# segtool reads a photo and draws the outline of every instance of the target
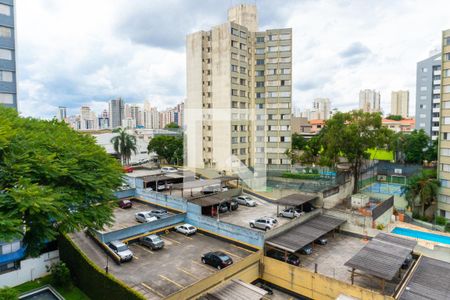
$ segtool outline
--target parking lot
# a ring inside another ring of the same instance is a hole
[[[156,206],[136,201],[132,201],[134,206],[131,208],[124,209],[117,207],[114,211],[114,223],[111,227],[107,227],[101,232],[105,233],[114,231],[133,226],[140,224],[140,223],[136,221],[135,217],[135,213],[157,209],[161,208]],[[168,215],[174,215],[169,210]]]
[[[254,196],[250,196],[257,202],[257,206],[253,207],[248,207],[240,204],[238,209],[234,211],[220,214],[220,219],[221,221],[250,228],[249,223],[250,221],[264,216],[277,218],[278,222],[278,227],[292,220],[291,219],[277,216],[277,205],[268,202],[264,200],[258,198]],[[281,204],[279,208],[281,212],[281,210],[285,208]],[[261,230],[256,228],[253,230]]]
[[[130,244],[129,247],[134,254],[134,259],[130,262],[117,265],[109,258],[109,272],[144,295],[147,299],[161,299],[219,271],[211,266],[201,264],[201,255],[210,251],[221,251],[227,254],[236,262],[251,254],[252,251],[230,243],[199,233],[188,237],[173,231],[161,236],[165,243],[164,249],[153,251],[136,243]],[[94,241],[82,233],[78,233],[71,236],[72,238],[88,257],[100,267],[104,269],[106,262],[106,255]]]

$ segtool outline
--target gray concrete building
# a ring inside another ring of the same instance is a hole
[[[109,106],[109,110],[110,124],[112,129],[122,126],[122,120],[125,119],[124,101],[120,98],[116,99],[114,99],[110,101]]]
[[[438,137],[439,133],[440,119],[441,85],[441,53],[433,54],[428,58],[417,63],[416,80],[416,111],[415,115],[416,123],[416,129],[423,129],[435,141]]]
[[[14,0],[0,0],[0,104],[17,109],[17,86],[16,81],[15,38],[15,15]]]
[[[187,99],[185,105],[186,147],[186,163],[189,168],[210,168],[234,172],[239,169],[253,169],[264,168],[268,165],[287,165],[291,163],[284,152],[291,147],[291,114],[292,102],[291,98],[292,86],[292,29],[274,29],[258,32],[258,23],[256,5],[240,5],[230,9],[228,13],[228,22],[214,27],[210,30],[197,32],[187,36]]]

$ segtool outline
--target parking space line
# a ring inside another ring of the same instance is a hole
[[[154,252],[148,249],[143,246],[139,245],[137,245],[139,248],[151,254],[154,254]]]
[[[220,250],[223,252],[229,255],[237,257],[242,259],[243,257],[240,256],[236,254],[229,252],[225,250]]]
[[[186,270],[183,269],[179,267],[177,267],[177,269],[190,276],[198,280],[200,279],[200,278]]]
[[[143,286],[152,292],[156,294],[162,298],[163,298],[167,297],[163,295],[152,288],[146,284],[142,282],[141,285]]]
[[[197,265],[201,266],[205,269],[211,272],[214,272],[212,269],[203,264],[193,260],[191,261]]]
[[[158,276],[164,279],[164,280],[168,281],[177,286],[181,288],[184,288],[184,286],[176,282],[171,279],[170,279],[165,276],[161,275]]]
[[[193,238],[181,233],[177,232],[177,234],[182,236],[183,237],[187,239],[193,240]]]
[[[238,246],[234,244],[231,244],[232,246],[238,249],[239,249],[243,250],[249,253],[253,253],[255,252],[248,249]]]
[[[164,235],[163,239],[167,239],[169,241],[179,244],[181,244],[181,242],[168,238],[165,236]]]

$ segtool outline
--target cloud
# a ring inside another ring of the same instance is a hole
[[[372,53],[368,47],[364,45],[360,42],[355,42],[351,44],[346,48],[339,53],[339,55],[343,60],[345,65],[354,65],[358,64],[369,57]]]

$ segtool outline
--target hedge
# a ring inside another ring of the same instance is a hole
[[[100,268],[87,258],[85,254],[65,235],[61,235],[58,241],[59,247],[60,258],[69,268],[75,284],[88,296],[92,299],[107,300],[121,300],[125,299],[136,300],[144,300],[145,298],[140,294],[123,283],[110,274],[106,274],[104,270]]]
[[[321,176],[320,174],[310,173],[293,173],[285,172],[287,173],[283,173],[282,176],[284,178],[301,179],[305,179],[316,180],[321,178]]]

